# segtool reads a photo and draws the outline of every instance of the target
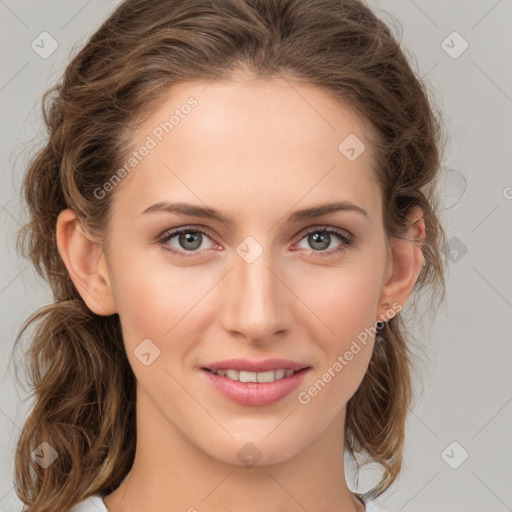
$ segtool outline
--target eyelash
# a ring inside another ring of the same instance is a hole
[[[343,230],[326,226],[309,228],[307,231],[302,232],[299,241],[312,233],[326,234],[325,233],[333,234],[339,237],[342,243],[337,248],[326,251],[310,251],[310,256],[324,258],[343,253],[348,248],[352,245],[354,236]],[[158,238],[158,242],[162,249],[171,253],[179,257],[194,257],[199,251],[179,251],[174,249],[166,244],[170,239],[184,232],[189,233],[201,233],[211,238],[213,234],[210,230],[200,227],[187,226],[170,231],[167,231]]]

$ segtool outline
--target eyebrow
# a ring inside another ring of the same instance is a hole
[[[145,209],[141,214],[142,215],[157,211],[161,211],[189,216],[199,217],[217,220],[226,224],[232,224],[232,219],[209,207],[190,204],[182,202],[172,202],[163,201],[154,204]],[[288,223],[294,223],[318,217],[339,211],[351,211],[359,213],[369,219],[367,211],[352,202],[346,201],[339,201],[337,202],[327,203],[295,211],[288,217]]]

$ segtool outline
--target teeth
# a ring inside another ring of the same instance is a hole
[[[226,377],[227,377],[233,380],[239,380],[239,372],[236,370],[226,370]]]
[[[241,371],[240,370],[238,379],[242,382],[257,382],[257,372]]]
[[[283,377],[277,377],[277,371],[268,371],[264,372],[260,372],[256,373],[257,381],[258,382],[272,382],[278,379]]]
[[[285,374],[286,371],[282,369],[277,369],[279,370],[275,370],[275,379],[280,379],[284,378]]]
[[[296,372],[292,369],[280,369],[262,372],[240,371],[229,369],[227,370],[212,370],[213,373],[221,376],[225,376],[229,379],[246,383],[252,382],[256,383],[267,383],[271,382],[292,376]]]

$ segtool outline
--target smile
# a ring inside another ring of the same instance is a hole
[[[217,375],[224,376],[232,380],[241,382],[266,383],[271,382],[292,376],[296,371],[292,369],[280,369],[261,372],[241,371],[231,369],[226,370],[208,370]]]
[[[261,407],[270,405],[284,399],[299,387],[311,367],[299,369],[280,369],[256,372],[231,369],[217,370],[202,368],[202,373],[206,376],[211,388],[225,398],[240,405]]]

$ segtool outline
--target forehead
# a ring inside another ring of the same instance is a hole
[[[124,181],[121,196],[141,211],[152,202],[171,200],[195,200],[216,207],[234,205],[235,199],[243,199],[243,207],[260,209],[279,204],[290,208],[299,200],[305,205],[318,201],[350,199],[368,210],[379,208],[380,195],[374,176],[372,151],[367,137],[371,128],[365,118],[347,106],[337,102],[319,87],[278,78],[186,83],[173,87],[162,99],[158,106],[133,135],[131,149],[137,150],[143,146],[152,146]]]

